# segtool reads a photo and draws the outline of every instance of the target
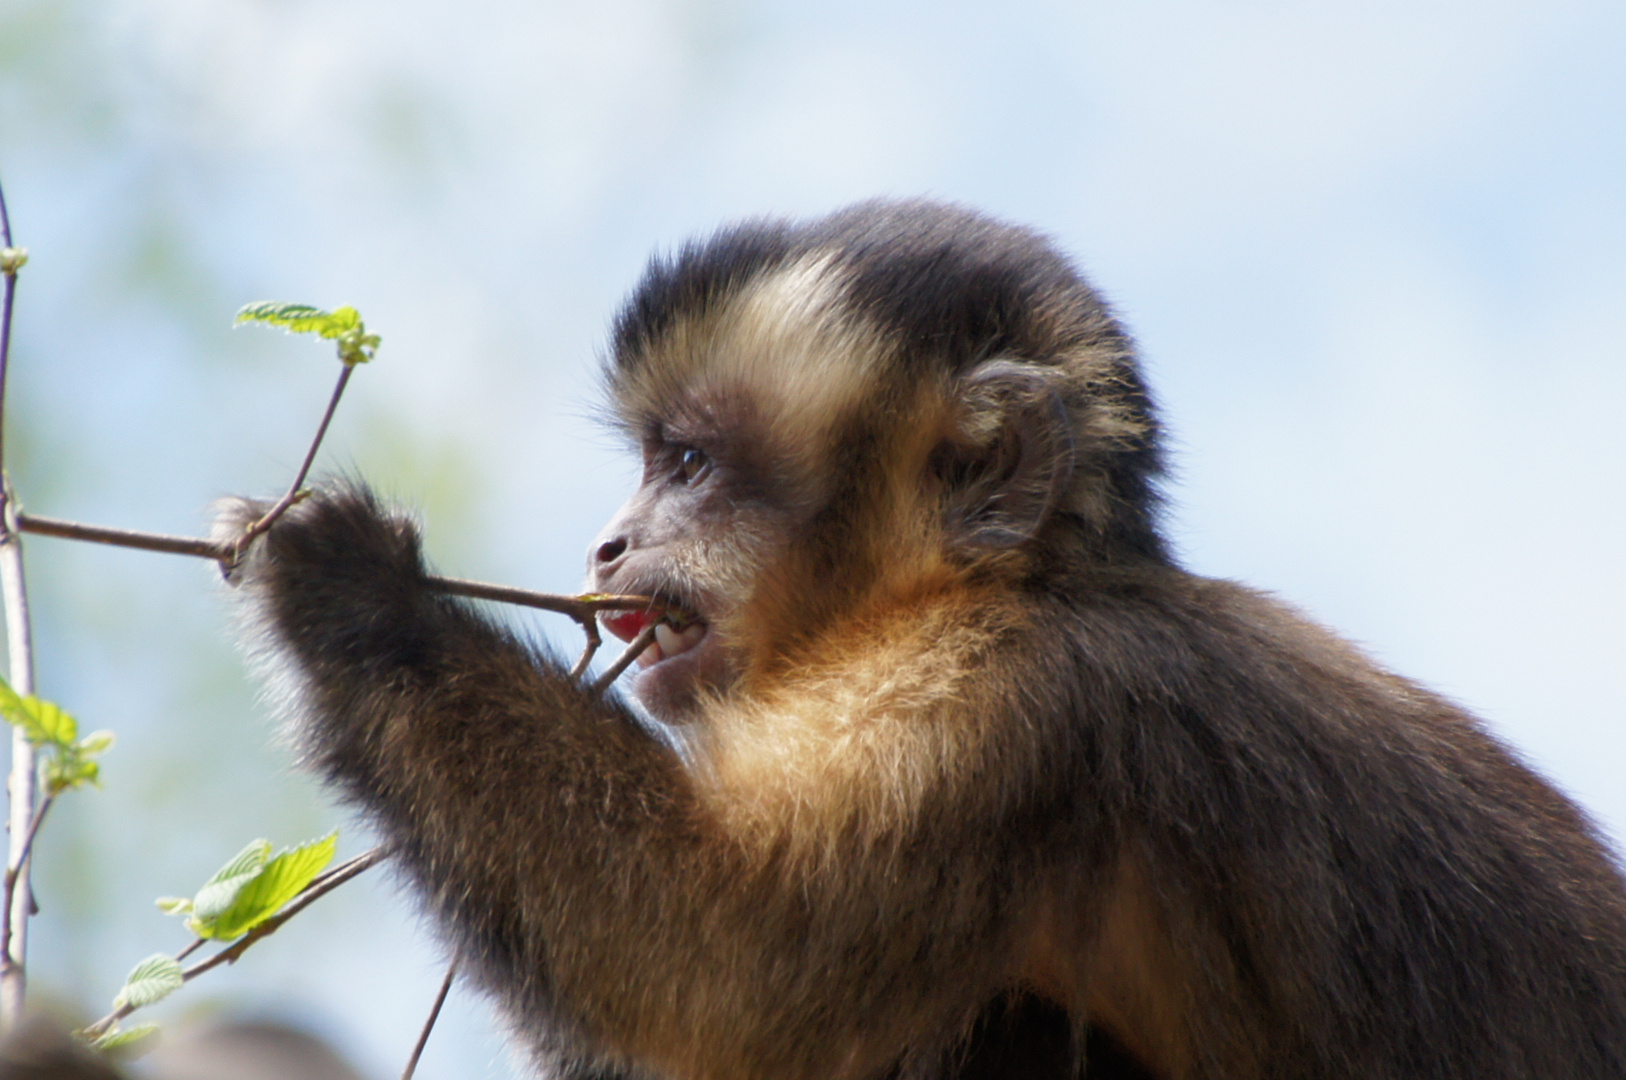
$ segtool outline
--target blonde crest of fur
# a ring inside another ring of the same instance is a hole
[[[815,478],[832,425],[851,414],[875,384],[875,372],[888,351],[883,337],[844,306],[842,275],[828,255],[814,254],[751,280],[741,290],[699,315],[683,314],[647,350],[635,372],[618,376],[614,390],[619,411],[625,420],[667,416],[688,408],[710,413],[722,403],[748,402],[771,444],[790,455],[799,473]]]

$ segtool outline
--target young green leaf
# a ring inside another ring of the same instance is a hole
[[[218,936],[210,932],[213,920],[230,907],[240,889],[260,873],[270,856],[271,846],[269,841],[261,839],[252,842],[212,876],[197,893],[193,901],[193,917],[188,920],[188,927],[201,937],[213,938]]]
[[[331,861],[336,850],[337,832],[325,837],[280,853],[268,862],[258,874],[238,891],[231,905],[212,920],[209,936],[219,940],[231,940],[249,931],[275,914],[309,884]]]
[[[155,902],[157,907],[166,914],[175,915],[190,914],[193,908],[193,903],[190,898],[180,897],[159,897]]]
[[[53,703],[31,695],[21,696],[4,680],[0,678],[0,712],[9,722],[22,728],[29,742],[38,747],[54,746],[65,747],[73,743],[77,735],[77,723],[72,716]]]
[[[181,964],[172,957],[162,954],[155,954],[138,964],[127,977],[125,985],[114,999],[113,1007],[115,1011],[125,1007],[138,1008],[155,1003],[182,986],[184,981]]]
[[[94,1048],[102,1052],[125,1051],[131,1048],[137,1043],[154,1035],[159,1031],[159,1025],[155,1023],[143,1023],[124,1030],[115,1025],[91,1043]]]
[[[285,327],[291,333],[318,333],[322,338],[332,339],[361,324],[359,314],[354,308],[346,306],[330,312],[308,305],[270,301],[247,304],[234,317],[237,325],[253,322]]]
[[[73,790],[85,785],[100,786],[99,762],[84,759],[71,751],[60,752],[45,763],[44,778],[48,794],[55,796],[67,790]]]
[[[113,732],[106,730],[99,730],[78,740],[74,748],[80,755],[93,756],[106,752],[115,744],[116,738]]]
[[[354,307],[344,306],[330,312],[308,305],[271,301],[263,301],[245,305],[236,315],[235,324],[258,323],[284,327],[291,333],[316,333],[322,338],[336,341],[340,360],[349,366],[372,360],[381,339],[378,335],[367,334],[361,317]]]
[[[75,718],[53,703],[33,697],[24,698],[25,704],[33,706],[35,716],[42,735],[41,742],[62,747],[69,747],[77,739],[77,724]]]

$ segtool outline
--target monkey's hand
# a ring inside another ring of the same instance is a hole
[[[250,542],[227,572],[228,582],[244,588],[256,613],[270,622],[262,628],[281,638],[301,659],[374,658],[410,647],[415,622],[430,614],[418,528],[404,517],[386,512],[369,490],[362,486],[337,485],[320,489],[291,507],[265,534]],[[271,504],[235,497],[219,503],[212,537],[217,543],[233,544],[260,520]]]
[[[365,486],[332,484],[295,505],[247,547],[228,574],[247,616],[251,655],[267,667],[272,687],[294,690],[286,701],[311,764],[375,810],[382,790],[402,787],[386,777],[405,766],[389,760],[381,745],[435,727],[434,717],[458,713],[457,731],[465,738],[511,721],[516,708],[574,711],[588,705],[555,659],[536,654],[467,606],[428,587],[418,528],[401,514],[386,510]],[[214,539],[230,544],[262,516],[267,504],[234,498],[218,505]],[[529,689],[519,702],[496,688]]]

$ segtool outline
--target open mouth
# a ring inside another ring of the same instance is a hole
[[[708,631],[707,625],[685,610],[675,606],[657,605],[650,608],[602,614],[600,619],[605,628],[622,641],[631,642],[651,624],[655,625],[655,641],[638,656],[637,663],[640,668],[646,668],[694,649],[705,637]]]

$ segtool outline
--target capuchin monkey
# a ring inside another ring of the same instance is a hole
[[[618,694],[584,690],[561,661],[427,585],[418,528],[355,483],[320,489],[253,544],[233,572],[261,655],[284,683],[309,764],[376,824],[469,979],[491,995],[547,1077],[688,1080],[1045,1080],[1597,1080],[1626,1078],[1626,889],[1593,824],[1470,716],[1265,594],[1182,570],[1158,529],[1159,430],[1131,341],[1090,286],[1039,234],[942,203],[872,201],[811,222],[750,221],[654,261],[617,319],[604,376],[617,424],[643,456],[643,482],[588,551],[592,591],[653,596],[650,607],[604,620],[624,640],[661,624],[631,691],[650,716],[684,730],[681,756]],[[263,505],[239,500],[224,509],[218,535],[238,536]]]

